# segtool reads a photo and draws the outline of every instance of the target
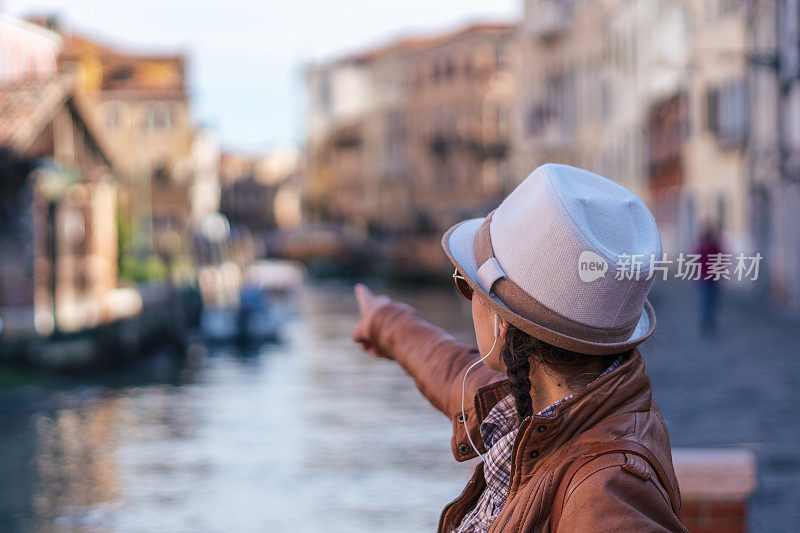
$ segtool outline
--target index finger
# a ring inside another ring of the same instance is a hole
[[[357,283],[354,287],[356,298],[361,312],[368,308],[368,303],[370,299],[374,297],[373,293],[362,283]]]

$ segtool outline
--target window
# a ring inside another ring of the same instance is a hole
[[[719,142],[729,147],[733,148],[742,146],[745,140],[747,127],[748,101],[745,80],[739,79],[721,85],[708,91],[707,96],[707,126],[709,131],[715,135]]]
[[[783,83],[792,83],[796,78],[800,77],[800,46],[797,45],[800,40],[800,7],[795,3],[793,7],[791,2],[785,1],[779,4],[779,12],[778,43],[780,59],[780,78]]]
[[[450,58],[448,58],[445,63],[444,74],[445,78],[452,78],[455,73],[455,66],[453,62]]]
[[[107,79],[110,82],[118,82],[120,83],[128,81],[133,78],[134,74],[134,68],[130,65],[123,65],[114,69],[108,74]]]
[[[501,42],[496,45],[496,65],[497,69],[502,69],[506,67],[506,53],[504,43]]]
[[[726,226],[727,218],[727,199],[723,193],[719,193],[717,197],[717,223],[719,228],[723,230]]]
[[[506,137],[508,134],[508,109],[502,105],[498,105],[496,108],[496,128],[498,136],[502,137]]]
[[[108,132],[112,132],[117,131],[123,124],[126,111],[126,108],[124,104],[120,102],[110,102],[104,106],[105,118],[105,126]]]
[[[155,184],[161,186],[165,186],[169,181],[169,174],[166,163],[164,161],[160,161],[153,170],[153,180]]]
[[[434,61],[431,67],[431,75],[432,81],[437,84],[441,75],[441,70],[440,65],[438,61]]]
[[[387,162],[391,170],[398,172],[402,169],[405,143],[407,136],[406,120],[402,111],[396,110],[392,110],[387,113],[385,118],[386,128],[386,145],[385,149]]]
[[[149,105],[146,110],[144,120],[142,125],[144,130],[148,133],[152,133],[156,131],[162,131],[171,128],[173,120],[171,109],[168,105],[161,103],[155,103]]]
[[[571,132],[574,128],[576,117],[576,80],[577,76],[575,67],[565,67],[564,70],[558,70],[549,74],[545,82],[545,109],[546,117],[557,122],[563,133]]]
[[[319,91],[318,96],[321,107],[326,111],[330,109],[331,105],[331,88],[330,79],[326,76],[320,80],[319,87]]]
[[[708,130],[712,132],[716,132],[718,121],[717,114],[718,116],[718,102],[719,88],[709,88],[706,95],[706,125]]]
[[[611,116],[612,112],[612,105],[613,101],[611,96],[611,92],[608,80],[603,80],[600,86],[600,116],[601,120],[606,120]]]
[[[706,0],[706,20],[708,24],[714,23],[719,19],[737,11],[737,9],[743,5],[743,0]]]
[[[540,135],[543,132],[545,123],[547,119],[547,114],[545,106],[540,103],[535,103],[530,106],[527,112],[526,129],[527,134],[532,137]]]

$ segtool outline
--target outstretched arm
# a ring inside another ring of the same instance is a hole
[[[467,368],[479,358],[477,350],[459,341],[444,331],[428,322],[423,316],[410,306],[393,302],[387,296],[375,296],[364,285],[358,284],[355,289],[362,317],[353,334],[354,340],[376,355],[396,360],[414,379],[421,392],[434,406],[450,418],[456,417],[461,411],[461,395],[462,379]],[[466,387],[465,402],[469,413],[472,409],[474,393],[478,388],[506,376],[483,365],[478,365],[469,372]]]

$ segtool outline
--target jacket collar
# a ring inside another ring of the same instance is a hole
[[[637,347],[627,360],[614,370],[599,378],[558,406],[551,416],[534,415],[523,430],[522,441],[534,440],[539,447],[540,452],[544,448],[552,449],[559,446],[603,419],[615,413],[635,411],[649,410],[651,401],[651,391],[649,379],[645,372],[644,361]],[[498,401],[510,393],[510,383],[507,378],[479,388],[476,393],[477,420],[478,426]]]

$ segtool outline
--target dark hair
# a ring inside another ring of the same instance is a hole
[[[569,388],[578,388],[587,385],[597,377],[598,372],[593,369],[599,359],[603,371],[622,355],[628,356],[632,351],[600,356],[588,355],[560,348],[540,340],[509,324],[504,344],[500,355],[506,367],[517,409],[520,419],[533,415],[530,375],[531,365],[542,365],[545,369],[562,377]]]

